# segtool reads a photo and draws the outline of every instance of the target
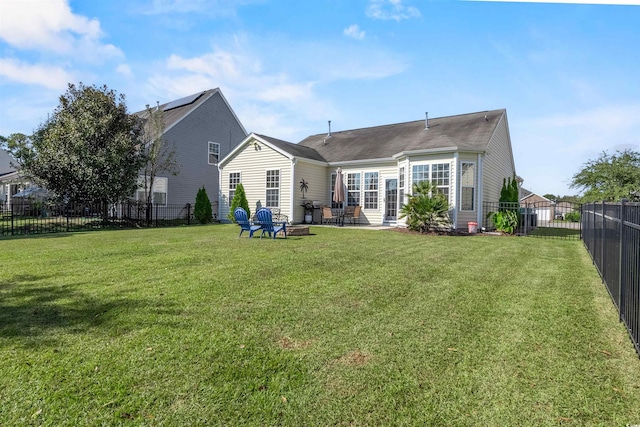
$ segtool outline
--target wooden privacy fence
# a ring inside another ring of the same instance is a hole
[[[626,326],[637,352],[640,356],[640,203],[629,203],[624,200],[619,203],[595,203],[583,205],[582,220],[582,233],[584,243],[611,297],[619,312],[620,319]]]

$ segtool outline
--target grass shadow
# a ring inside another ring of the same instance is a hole
[[[122,330],[147,327],[145,323],[125,322],[120,314],[124,310],[136,310],[144,308],[165,314],[170,318],[178,313],[170,300],[153,300],[149,298],[113,296],[103,297],[90,295],[80,290],[83,284],[52,285],[42,284],[52,277],[28,275],[17,275],[0,283],[0,338],[32,338],[50,335],[53,330],[61,330],[65,333],[83,333],[93,328],[110,328],[117,327]],[[170,322],[165,322],[170,326],[175,326]]]

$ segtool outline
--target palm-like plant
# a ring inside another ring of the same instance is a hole
[[[300,184],[300,189],[302,193],[302,197],[304,200],[305,194],[308,190],[308,182],[303,179],[301,179]]]
[[[422,232],[450,230],[452,225],[449,215],[449,205],[445,196],[437,192],[436,188],[429,181],[424,181],[413,185],[413,194],[408,194],[408,202],[401,209],[401,213],[400,218],[407,217],[407,224],[410,229]]]

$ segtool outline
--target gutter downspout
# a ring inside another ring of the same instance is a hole
[[[482,228],[483,220],[483,203],[484,199],[483,192],[483,182],[484,178],[483,173],[483,164],[484,154],[478,153],[477,157],[478,171],[478,197],[476,198],[477,208],[477,219],[478,227]]]
[[[454,153],[454,169],[455,174],[451,174],[453,175],[455,180],[454,191],[452,195],[454,200],[453,209],[453,228],[456,229],[458,228],[458,212],[460,208],[459,203],[460,198],[459,195],[461,191],[461,185],[460,187],[461,178],[459,169],[459,154],[456,150]]]
[[[294,222],[295,202],[295,194],[296,194],[295,190],[296,182],[295,171],[295,167],[297,163],[297,157],[292,157],[291,160],[291,175],[290,198],[290,210],[289,214],[290,222],[292,223]]]

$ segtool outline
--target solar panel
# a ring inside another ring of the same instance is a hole
[[[198,98],[204,94],[204,92],[199,93],[195,94],[189,96],[178,99],[167,104],[163,109],[163,111],[165,111],[176,108],[191,104],[191,103],[195,102]]]

